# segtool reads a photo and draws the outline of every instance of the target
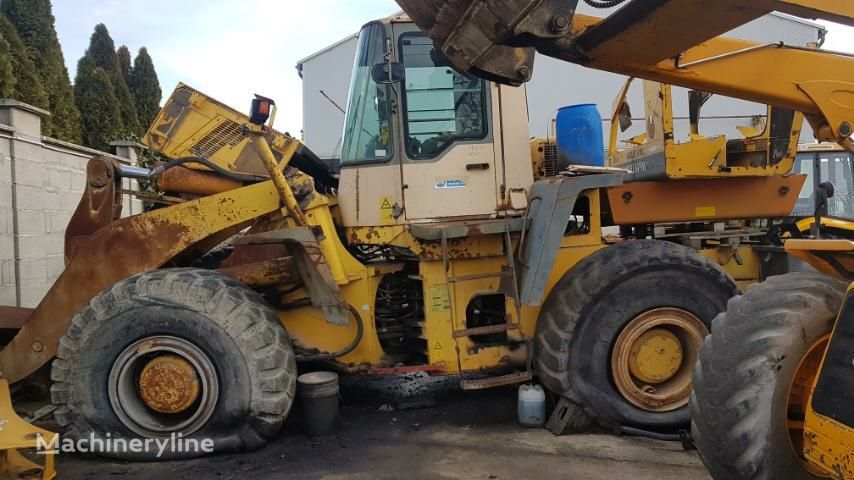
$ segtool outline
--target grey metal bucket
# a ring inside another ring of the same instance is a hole
[[[298,394],[302,400],[305,432],[310,436],[321,436],[328,435],[334,432],[338,424],[339,416],[339,393],[338,374],[331,372],[311,372],[299,376],[297,380],[298,386]]]

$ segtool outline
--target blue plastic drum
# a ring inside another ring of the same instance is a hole
[[[556,144],[558,151],[559,165],[562,170],[571,165],[603,167],[605,163],[604,145],[602,119],[596,106],[592,104],[583,104],[559,108],[556,119]]]

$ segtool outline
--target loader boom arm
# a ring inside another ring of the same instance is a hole
[[[574,13],[579,0],[396,0],[414,21],[434,40],[457,67],[497,82],[515,85],[528,81],[533,76],[534,51],[563,60],[595,69],[652,80],[800,111],[806,115],[820,140],[836,142],[852,150],[851,136],[854,123],[854,57],[846,54],[773,43],[764,44],[722,37],[727,32],[773,11],[854,25],[854,2],[825,0],[717,0],[628,0],[620,10],[605,19]]]

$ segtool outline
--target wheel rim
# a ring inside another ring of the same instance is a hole
[[[123,350],[112,366],[108,381],[108,392],[111,405],[118,418],[130,430],[144,437],[167,437],[174,433],[189,435],[201,428],[210,418],[216,406],[220,387],[213,363],[203,351],[187,340],[170,336],[152,336],[137,341]]]
[[[825,354],[829,343],[830,335],[826,335],[814,343],[802,358],[794,375],[790,386],[786,422],[786,427],[789,434],[790,445],[795,455],[801,462],[806,471],[816,477],[829,478],[826,474],[806,460],[803,453],[804,443],[804,422],[809,400]]]
[[[696,316],[684,310],[676,308],[659,308],[641,314],[628,323],[618,337],[613,349],[611,361],[613,378],[617,389],[626,400],[636,407],[653,412],[673,411],[687,405],[691,389],[691,371],[699,356],[699,349],[703,339],[710,332],[705,324]]]

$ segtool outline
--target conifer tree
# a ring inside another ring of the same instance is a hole
[[[50,0],[2,0],[0,10],[14,26],[21,40],[25,46],[46,94],[48,103],[43,106],[52,113],[51,117],[43,119],[42,128],[43,134],[74,142],[80,142],[79,114],[74,103],[72,89],[60,44],[57,35]],[[19,76],[19,81],[25,81]]]
[[[147,130],[152,123],[159,112],[162,93],[157,75],[151,58],[146,48],[142,47],[139,51],[134,61],[129,84],[130,89],[135,101],[135,105],[139,118],[140,125],[143,130]]]
[[[104,24],[98,24],[95,29],[90,39],[90,44],[85,56],[91,58],[95,66],[100,68],[107,73],[113,88],[113,93],[119,103],[120,118],[119,129],[119,135],[113,140],[138,136],[140,132],[139,122],[133,99],[123,76],[119,70],[119,63],[114,42]]]
[[[118,48],[117,52],[118,66],[119,71],[122,75],[129,88],[132,69],[131,59],[131,55],[129,50],[127,46],[123,45]]]
[[[5,98],[11,98],[14,94],[16,82],[13,69],[9,43],[0,34],[0,97]]]
[[[9,97],[43,109],[49,109],[47,96],[33,63],[13,24],[4,15],[0,14],[0,35],[8,44],[9,59],[15,79],[14,86]]]
[[[74,87],[75,101],[81,116],[82,138],[84,146],[104,151],[109,150],[109,143],[120,138],[123,133],[120,105],[115,93],[110,74],[104,69],[90,56],[84,56],[79,62]]]

